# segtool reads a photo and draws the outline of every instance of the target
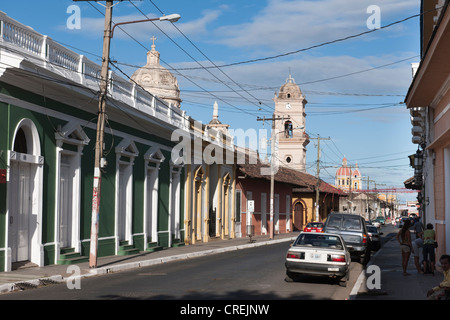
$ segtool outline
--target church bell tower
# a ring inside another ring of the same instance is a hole
[[[278,156],[280,165],[293,169],[306,172],[306,147],[310,142],[309,137],[305,131],[305,106],[307,102],[303,94],[293,78],[289,75],[285,83],[275,95],[273,99],[275,105],[274,118],[281,118],[282,120],[275,120],[275,133],[278,144]]]

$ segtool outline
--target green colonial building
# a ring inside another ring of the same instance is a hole
[[[87,261],[89,254],[93,190],[94,156],[99,90],[99,74],[100,66],[12,19],[0,11],[0,271],[11,271],[15,263],[25,261],[39,266]],[[175,142],[171,141],[172,132],[177,129],[188,132],[191,122],[180,108],[177,96],[179,92],[176,82],[169,83],[165,88],[172,89],[173,97],[158,98],[140,86],[139,82],[126,80],[111,73],[108,90],[107,111],[99,220],[98,256],[123,255],[185,243],[185,167],[183,161],[172,161],[171,152]]]

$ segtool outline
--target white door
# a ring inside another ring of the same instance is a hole
[[[158,170],[154,168],[147,170],[147,192],[146,196],[147,206],[147,233],[150,238],[152,242],[157,242],[157,228],[156,230],[157,222],[157,199],[158,195],[157,182],[157,178]]]
[[[71,156],[61,155],[60,180],[60,190],[59,213],[59,226],[60,224],[59,237],[60,245],[62,248],[71,246],[72,228],[72,210],[73,206],[72,202],[73,192],[73,177],[70,162]]]
[[[11,185],[9,221],[9,243],[11,248],[12,262],[30,260],[30,242],[29,221],[31,214],[32,205],[31,204],[32,195],[31,176],[31,164],[18,162],[13,161],[11,164],[10,170],[11,174]]]
[[[119,190],[118,195],[118,232],[119,240],[126,240],[126,218],[127,204],[126,206],[127,198],[127,182],[126,175],[125,170],[126,172],[126,166],[120,164],[119,169],[119,179],[118,186]]]

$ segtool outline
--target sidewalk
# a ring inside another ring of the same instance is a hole
[[[281,242],[294,241],[300,232],[292,232],[294,233],[276,234],[272,240],[266,235],[252,237],[251,243],[249,237],[245,237],[226,240],[214,240],[210,242],[171,248],[167,248],[163,250],[154,252],[142,252],[139,254],[127,256],[117,256],[99,257],[97,263],[97,269],[90,269],[88,262],[76,264],[80,269],[78,274],[81,278],[115,272],[178,260],[182,260],[207,255],[259,246],[269,245]],[[24,288],[31,288],[54,283],[65,282],[69,277],[73,278],[78,275],[73,271],[68,271],[69,265],[52,265],[41,267],[25,267],[14,270],[10,272],[0,272],[0,294]]]
[[[399,229],[395,228],[393,237],[386,243],[381,248],[378,252],[373,253],[370,261],[367,267],[371,265],[379,267],[381,272],[381,289],[368,290],[366,284],[366,279],[372,275],[372,273],[367,274],[361,273],[350,298],[354,300],[426,300],[428,290],[438,285],[443,279],[443,273],[439,271],[435,271],[435,275],[427,274],[419,274],[416,269],[414,262],[414,257],[412,253],[408,263],[407,272],[411,275],[403,276],[401,252],[399,244],[395,237]],[[388,232],[392,232],[391,229],[386,229],[384,237]],[[439,257],[436,256],[436,262],[438,266]],[[419,259],[422,260],[422,254]]]

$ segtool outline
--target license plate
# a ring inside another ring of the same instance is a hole
[[[335,267],[330,267],[329,266],[328,271],[339,271],[339,268]]]
[[[310,260],[319,261],[322,259],[322,255],[319,253],[310,253]]]

